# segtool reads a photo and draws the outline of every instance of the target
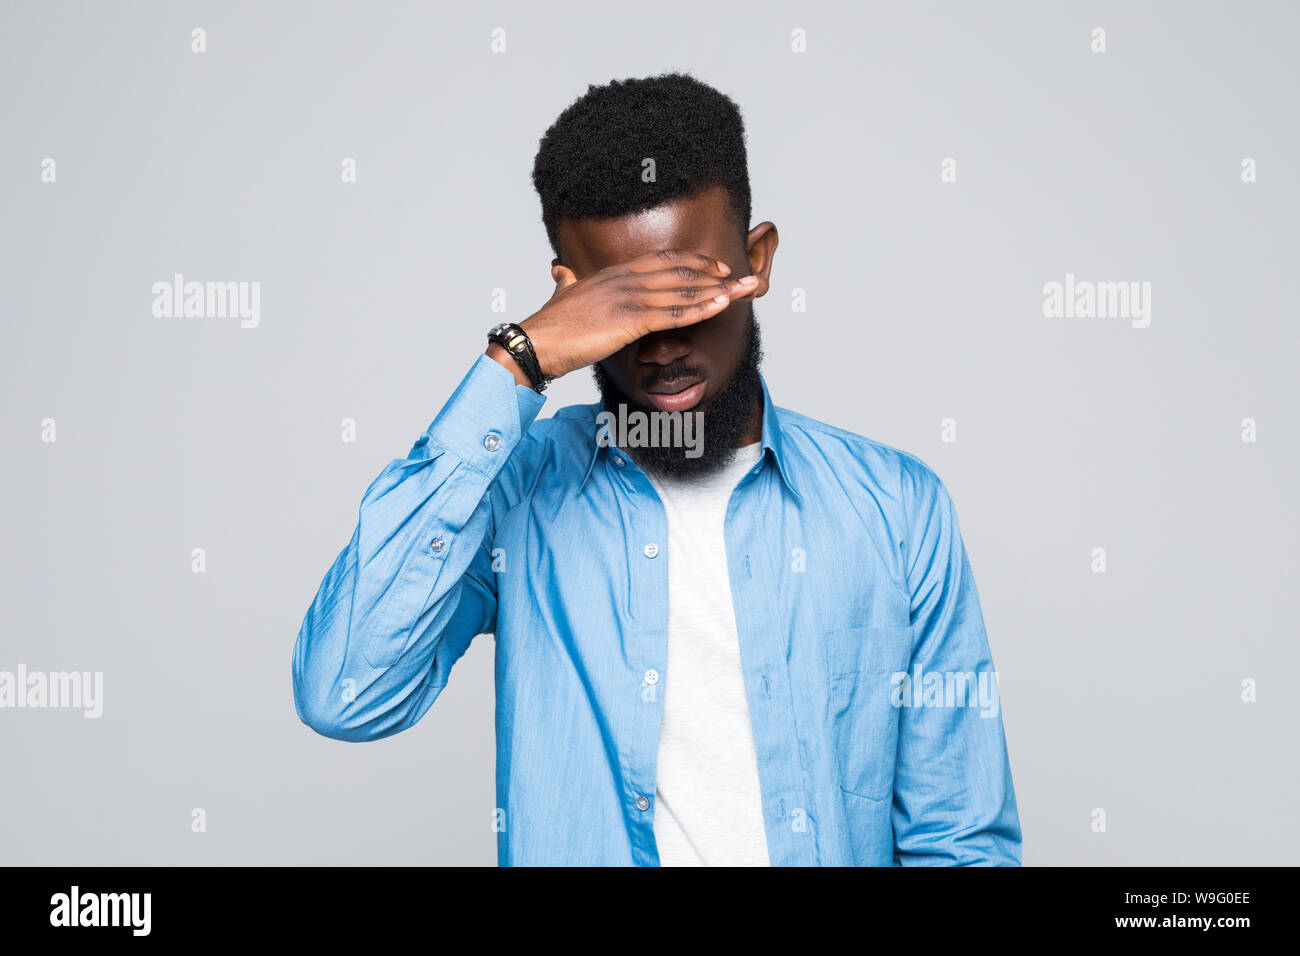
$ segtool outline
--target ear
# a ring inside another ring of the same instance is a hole
[[[556,284],[556,293],[579,281],[572,269],[560,263],[558,257],[552,259],[551,268],[551,275]]]
[[[776,226],[771,221],[765,221],[751,228],[747,237],[747,257],[751,273],[760,281],[752,292],[740,298],[757,298],[763,296],[768,290],[772,265],[779,238]]]

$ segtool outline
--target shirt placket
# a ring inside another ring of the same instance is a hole
[[[808,866],[817,864],[814,815],[807,793],[794,706],[794,693],[788,661],[788,631],[784,614],[774,613],[773,596],[780,591],[773,563],[771,542],[756,548],[755,544],[766,536],[763,515],[755,513],[761,483],[776,480],[774,471],[763,472],[763,459],[739,483],[728,506],[725,527],[729,574],[763,801],[763,815],[771,866]]]
[[[656,795],[656,769],[663,710],[662,678],[666,671],[668,612],[668,532],[666,510],[649,480],[641,470],[616,449],[610,449],[607,466],[624,512],[631,615],[623,636],[627,667],[624,681],[631,719],[623,723],[623,744],[620,750],[624,807],[629,823],[634,864],[645,866],[660,865],[653,827]]]

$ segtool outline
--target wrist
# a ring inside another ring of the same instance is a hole
[[[523,375],[524,382],[520,382],[540,393],[544,391],[549,383],[554,380],[555,376],[548,374],[537,354],[530,335],[520,324],[505,322],[494,326],[488,334],[489,344],[495,344],[503,350],[504,356],[494,359],[504,365],[505,355]],[[516,375],[515,369],[511,369],[512,375]]]
[[[501,365],[512,374],[517,385],[532,388],[533,384],[523,369],[515,360],[507,350],[494,342],[489,344],[485,354]]]

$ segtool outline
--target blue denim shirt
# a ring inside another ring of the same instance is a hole
[[[327,574],[303,622],[293,656],[293,686],[299,718],[321,734],[349,742],[380,739],[410,727],[429,710],[474,636],[495,634],[497,772],[496,826],[500,864],[658,865],[653,823],[658,743],[667,670],[669,535],[664,508],[644,472],[600,436],[599,404],[568,406],[549,419],[535,420],[545,399],[481,355],[409,455],[390,463],[364,493],[354,534]],[[772,865],[1018,865],[1021,837],[992,663],[974,580],[948,492],[928,466],[905,453],[773,405],[763,383],[762,457],[732,493],[725,522],[728,568],[756,750],[767,841]]]

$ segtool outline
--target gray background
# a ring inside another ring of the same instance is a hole
[[[550,295],[549,253],[529,175],[538,137],[587,83],[685,68],[734,97],[747,117],[755,222],[770,218],[781,230],[770,295],[758,303],[776,402],[918,454],[952,490],[985,610],[1030,865],[1294,863],[1297,697],[1295,358],[1300,13],[1294,3],[522,4],[5,3],[0,13],[3,504],[0,508],[0,669],[104,671],[105,715],[90,721],[74,711],[0,710],[0,862],[45,864],[494,863],[492,640],[477,639],[439,701],[414,730],[365,746],[328,741],[296,721],[290,689],[291,645],[320,579],[351,533],[362,491],[389,460],[403,456],[483,348],[492,288],[507,290],[508,318],[524,319]],[[237,319],[154,318],[151,285],[178,272],[190,279],[262,282],[261,327],[241,330]],[[1065,277],[1152,282],[1152,321],[1043,318],[1042,284]],[[554,385],[542,414],[595,396],[581,372]],[[827,338],[854,330],[867,361],[851,362]],[[359,182],[339,183],[342,158],[358,159]],[[1090,572],[1091,548],[1107,548],[1108,573]],[[791,314],[791,289],[807,289],[808,314]],[[790,52],[792,28],[808,29],[808,53]],[[1106,28],[1108,52],[1089,52],[1091,28]],[[1257,159],[1259,182],[1241,183],[1241,158]],[[190,52],[192,27],[208,30],[208,52]],[[939,163],[957,159],[958,183],[940,183]],[[1240,702],[1242,679],[1259,681],[1258,703]],[[1242,418],[1258,420],[1259,442],[1240,441]],[[492,28],[506,29],[507,53],[488,51]],[[40,182],[42,158],[57,160],[57,184]],[[57,444],[40,442],[43,418],[57,419]],[[207,811],[207,833],[190,832],[191,808]],[[357,443],[340,441],[341,419],[357,419]],[[192,548],[207,549],[207,573],[191,573]],[[960,440],[942,444],[939,422],[952,417]],[[1096,807],[1107,810],[1107,833],[1089,829]]]

